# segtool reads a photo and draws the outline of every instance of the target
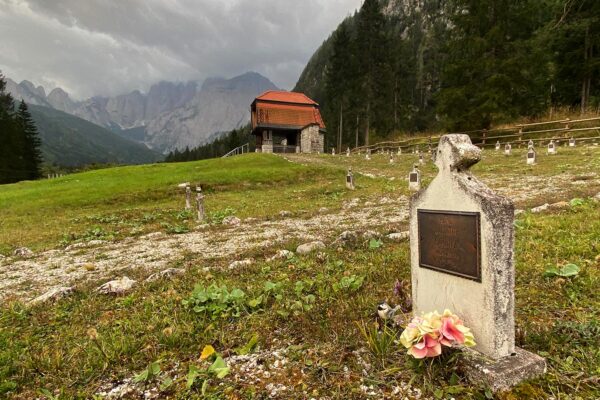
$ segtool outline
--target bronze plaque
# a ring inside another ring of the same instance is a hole
[[[453,275],[481,282],[481,268],[480,261],[481,257],[480,242],[480,214],[476,212],[459,212],[435,210],[418,210],[419,260],[420,267],[426,268]]]
[[[533,152],[529,152],[528,154],[528,158],[531,159],[535,158],[535,153]]]
[[[351,175],[347,175],[347,179],[346,182],[348,183],[352,183],[352,177]]]
[[[409,176],[409,182],[418,182],[418,174],[416,173],[410,173]]]

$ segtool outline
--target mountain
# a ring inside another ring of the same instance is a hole
[[[38,129],[42,143],[41,148],[45,162],[65,166],[80,166],[95,163],[138,164],[155,162],[162,158],[159,154],[138,143],[123,138],[107,129],[77,117],[58,110],[47,107],[29,104],[29,109]]]
[[[278,89],[266,78],[256,73],[247,73],[231,79],[214,78],[206,80],[201,88],[189,102],[171,112],[163,113],[146,126],[146,133],[147,137],[144,142],[148,147],[166,152],[178,149],[191,148],[209,142],[213,134],[220,132],[224,132],[244,126],[250,120],[250,105],[253,99],[265,91]]]
[[[215,134],[226,132],[245,125],[250,119],[249,107],[253,99],[265,91],[278,89],[275,85],[266,78],[257,73],[250,72],[230,79],[209,78],[199,87],[196,82],[178,83],[163,81],[153,85],[146,94],[136,90],[130,93],[111,97],[96,96],[82,101],[73,100],[62,88],[53,89],[46,97],[43,86],[35,87],[31,82],[25,81],[18,84],[10,79],[7,80],[8,91],[17,99],[23,99],[29,104],[53,108],[78,117],[110,130],[125,138],[139,142],[159,152],[166,153],[172,150],[198,146],[214,139]]]

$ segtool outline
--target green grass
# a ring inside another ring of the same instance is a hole
[[[385,243],[380,249],[369,249],[368,243],[358,243],[343,251],[332,249],[319,256],[298,257],[269,264],[261,262],[234,272],[222,268],[224,261],[204,262],[190,257],[183,263],[188,272],[180,279],[159,282],[141,287],[126,297],[106,297],[83,290],[75,297],[51,307],[28,308],[14,302],[4,306],[0,319],[0,381],[4,382],[0,390],[13,391],[28,399],[41,387],[61,394],[60,398],[90,398],[101,382],[132,377],[152,362],[162,359],[161,366],[172,377],[179,376],[167,393],[184,398],[203,398],[196,389],[187,391],[183,377],[190,365],[203,365],[198,358],[204,344],[211,344],[221,353],[232,354],[256,334],[260,348],[289,348],[294,356],[285,373],[291,377],[303,368],[309,372],[300,382],[280,377],[282,383],[300,392],[307,389],[336,398],[361,398],[360,386],[369,383],[389,394],[398,381],[411,381],[429,395],[441,398],[485,398],[485,389],[467,384],[452,360],[444,367],[439,362],[426,366],[415,364],[397,344],[383,354],[366,352],[363,356],[372,367],[365,377],[351,352],[368,346],[357,324],[372,324],[375,304],[386,297],[394,302],[393,284],[396,279],[410,280],[408,243]],[[595,398],[599,397],[600,353],[597,342],[600,326],[600,295],[597,290],[600,279],[600,220],[594,218],[600,211],[599,204],[588,201],[583,205],[555,215],[522,215],[516,234],[517,283],[516,288],[517,345],[548,358],[548,373],[543,378],[524,383],[499,397],[504,399]],[[206,286],[214,284],[243,289],[248,301],[264,294],[264,284],[268,281],[278,284],[282,299],[269,298],[255,308],[242,304],[240,317],[212,318],[211,314],[195,313],[181,303],[190,296],[195,284]],[[212,378],[208,391],[216,398],[226,397],[226,393],[237,393],[240,398],[256,398],[264,389],[233,383],[226,377],[222,381]],[[543,278],[545,267],[575,262],[583,270],[573,279]],[[281,311],[292,310],[289,304],[309,294],[315,298],[312,308],[287,315]],[[365,277],[359,288],[339,284],[348,276]],[[339,379],[344,365],[350,369],[350,379]],[[304,286],[301,296],[297,295],[297,281]],[[97,330],[97,339],[90,338],[89,328]]]
[[[414,363],[400,346],[372,332],[375,307],[384,298],[396,303],[393,290],[395,280],[410,282],[409,244],[384,241],[381,248],[370,248],[367,242],[359,241],[342,248],[331,247],[322,253],[269,263],[262,261],[277,248],[238,256],[255,258],[257,263],[233,271],[226,268],[230,260],[207,260],[192,254],[171,266],[186,268],[184,276],[139,286],[126,297],[108,297],[92,293],[95,282],[83,283],[75,296],[52,305],[29,308],[16,300],[0,305],[0,397],[35,398],[43,388],[61,399],[92,398],[102,384],[132,377],[160,359],[161,373],[147,384],[156,388],[168,377],[174,381],[161,395],[171,398],[266,398],[266,383],[280,383],[291,389],[282,398],[316,398],[363,399],[362,385],[371,386],[390,396],[398,382],[409,382],[431,398],[486,399],[486,389],[466,382],[453,356],[427,364]],[[176,164],[164,164],[93,171],[49,181],[28,182],[0,187],[1,242],[5,252],[23,243],[38,248],[55,247],[64,233],[74,232],[74,240],[112,234],[117,238],[164,228],[165,224],[193,228],[192,216],[182,213],[184,198],[176,184],[186,181],[203,184],[207,192],[207,208],[212,213],[271,218],[280,210],[316,212],[322,206],[337,208],[343,200],[355,197],[407,194],[404,176],[417,157],[406,155],[391,166],[383,156],[375,156],[368,165],[359,157],[310,156],[308,166],[288,162],[276,156],[250,155],[228,159]],[[501,399],[600,399],[600,291],[600,204],[587,199],[583,203],[555,213],[519,215],[516,224],[516,321],[517,345],[547,358],[548,374],[497,396]],[[561,149],[556,157],[541,157],[536,167],[525,166],[523,149],[510,158],[488,150],[475,170],[476,175],[500,187],[532,174],[551,179],[564,173],[581,178],[600,171],[598,149]],[[273,373],[273,378],[252,384],[209,376],[206,396],[197,385],[188,390],[185,377],[190,366],[207,367],[209,363],[198,358],[207,343],[225,356],[238,353],[252,337],[258,337],[257,350],[287,349],[289,362],[278,373],[268,358],[262,366]],[[182,303],[191,296],[196,284],[206,288],[214,284],[244,291],[244,301],[229,303],[227,313],[219,311],[220,303],[208,305],[210,312],[197,312]],[[598,192],[596,185],[580,185],[537,197],[534,201],[563,200]],[[358,175],[356,192],[344,191],[344,172],[348,166],[396,179],[371,179]],[[544,277],[545,268],[573,263],[582,268],[578,276],[569,279]],[[422,166],[426,182],[434,177],[434,166]],[[122,271],[133,279],[143,280],[144,271]],[[367,370],[354,354],[361,349]],[[282,247],[294,250],[298,242],[289,242]],[[273,282],[276,288],[265,291],[265,282]]]
[[[158,230],[172,230],[180,225],[189,229],[194,226],[193,213],[182,213],[185,203],[183,190],[176,187],[181,182],[201,184],[206,195],[205,202],[208,214],[232,213],[240,217],[272,217],[282,210],[296,211],[313,209],[334,204],[339,207],[338,200],[349,196],[343,186],[344,174],[341,170],[324,166],[304,166],[289,162],[277,156],[250,154],[245,156],[185,163],[155,164],[104,169],[70,175],[56,179],[0,185],[0,253],[9,254],[15,247],[26,246],[39,250],[79,240],[122,238]],[[358,188],[379,190],[367,181]]]

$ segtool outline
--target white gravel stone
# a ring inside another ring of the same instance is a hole
[[[238,217],[232,216],[228,216],[224,218],[222,222],[223,225],[236,226],[240,225],[241,221]]]
[[[146,278],[145,282],[153,282],[158,280],[167,278],[171,278],[175,276],[184,274],[185,270],[180,268],[168,268],[168,269],[155,273]]]
[[[323,249],[327,246],[321,241],[314,241],[312,242],[306,243],[301,245],[297,247],[296,253],[301,254],[307,254],[314,251],[318,249]]]
[[[531,211],[533,213],[539,213],[547,210],[550,206],[548,203],[543,204],[543,205],[532,208]]]
[[[409,237],[409,231],[405,231],[403,232],[396,232],[388,234],[387,237],[388,238],[392,240],[398,241],[402,241],[408,239]]]
[[[56,287],[37,297],[30,302],[31,305],[34,305],[57,300],[66,297],[70,295],[74,292],[74,287]]]
[[[15,250],[13,254],[15,256],[25,258],[29,258],[33,256],[35,254],[29,248],[25,247],[20,247]]]
[[[246,259],[242,260],[234,261],[230,263],[228,268],[231,269],[235,269],[246,266],[252,265],[255,262],[251,259]]]
[[[287,250],[283,249],[285,250],[280,250],[273,256],[269,258],[267,258],[267,261],[273,261],[281,259],[285,259],[290,258],[294,256],[294,253],[291,251]]]
[[[130,291],[138,282],[125,276],[115,280],[110,281],[102,285],[96,289],[96,292],[103,294],[113,294],[117,295],[124,294]]]

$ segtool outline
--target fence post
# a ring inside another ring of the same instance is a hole
[[[204,220],[205,216],[204,200],[204,196],[203,194],[200,186],[197,186],[196,189],[197,195],[196,193],[197,211],[197,217],[200,222]]]
[[[185,210],[191,210],[191,188],[189,184],[188,183],[185,187],[185,191],[186,201]]]

